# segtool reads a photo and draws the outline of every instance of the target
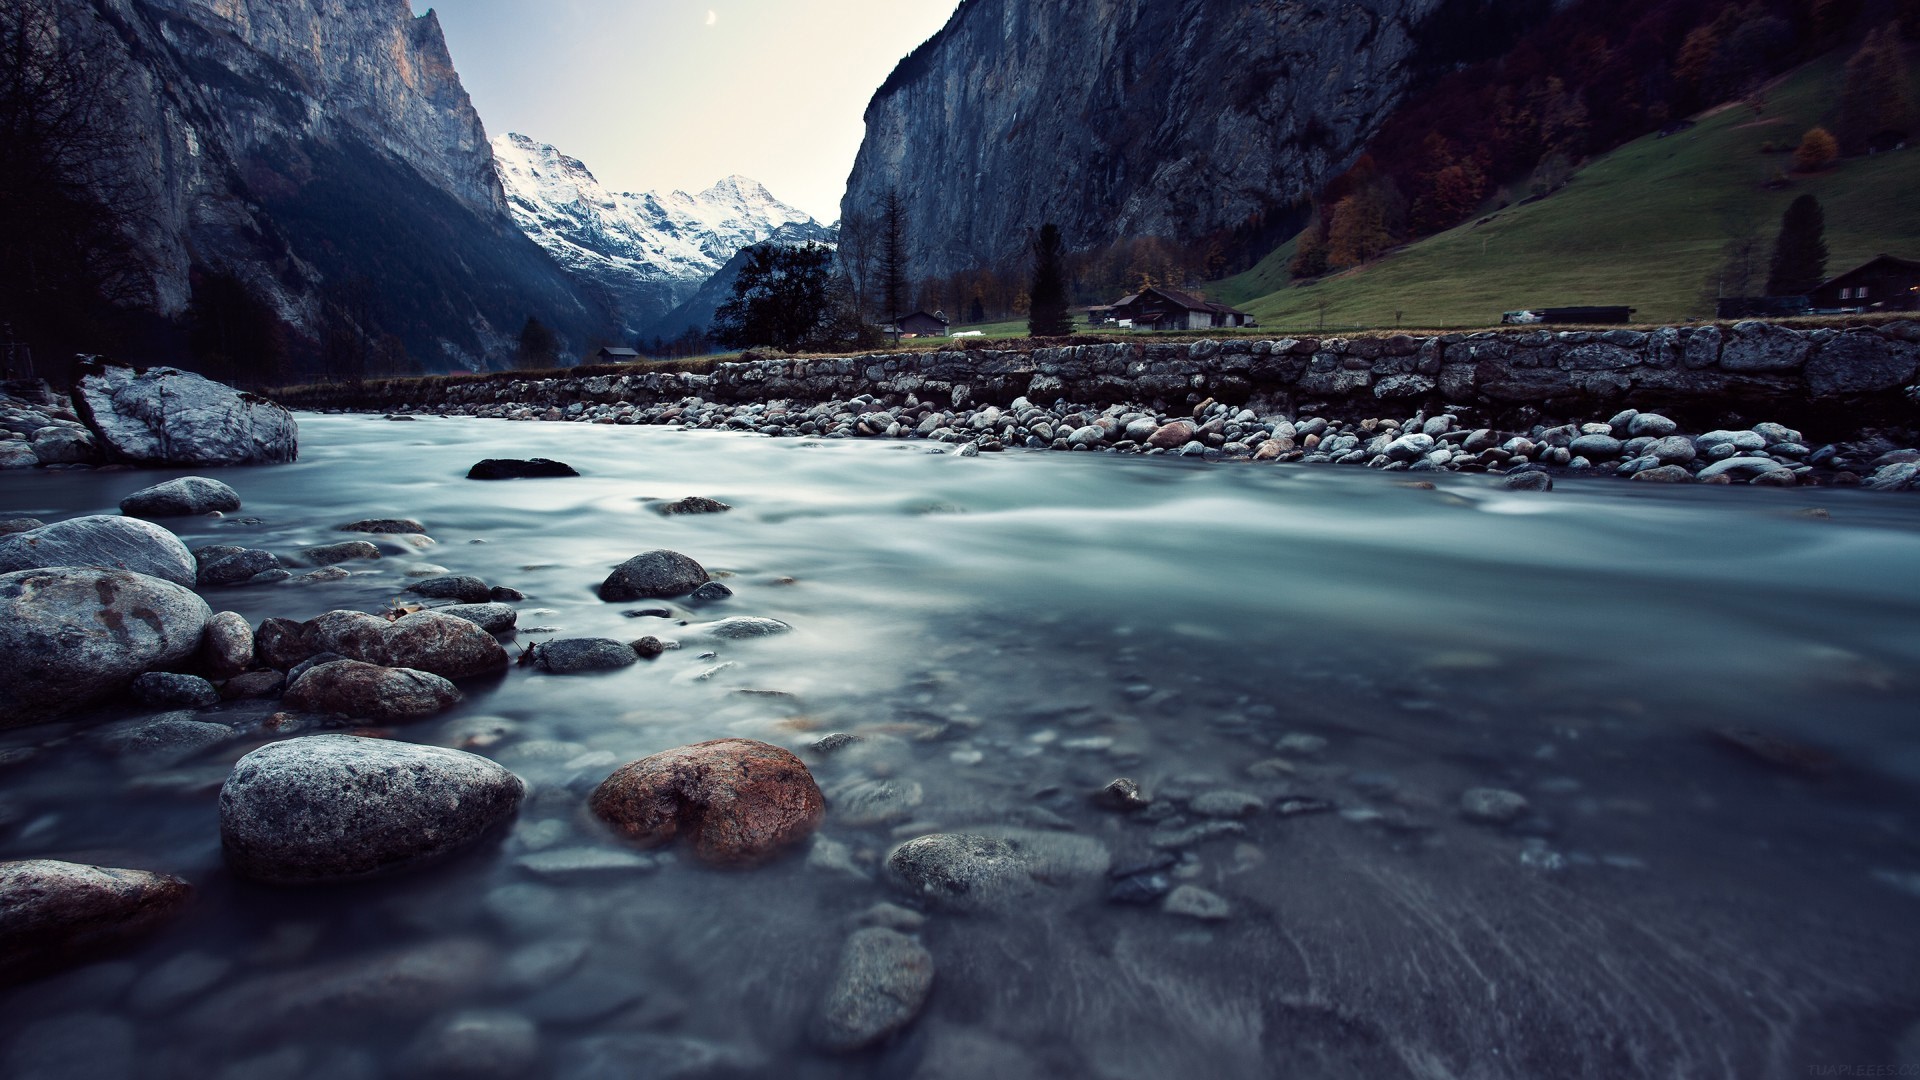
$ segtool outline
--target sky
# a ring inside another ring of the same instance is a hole
[[[601,182],[616,191],[699,191],[733,173],[759,180],[779,199],[829,223],[839,218],[839,202],[862,136],[865,105],[899,60],[943,26],[957,0],[433,0],[414,0],[414,12],[437,11],[457,69],[491,137],[518,131],[583,161]]]

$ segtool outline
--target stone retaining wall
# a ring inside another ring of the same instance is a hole
[[[1015,350],[971,349],[856,357],[752,360],[719,364],[710,374],[655,371],[556,379],[500,379],[440,384],[409,397],[360,402],[361,407],[612,404],[647,405],[693,397],[728,404],[781,400],[804,403],[849,399],[863,394],[952,405],[1006,404],[1018,396],[1099,405],[1121,402],[1163,407],[1205,399],[1335,415],[1397,415],[1421,407],[1465,407],[1491,418],[1519,412],[1541,417],[1587,415],[1623,403],[1717,424],[1729,416],[1756,414],[1812,428],[1912,425],[1920,418],[1920,322],[1903,321],[1862,328],[1802,330],[1759,322],[1653,330],[1484,332],[1433,337],[1298,338],[1157,343],[1142,341]]]

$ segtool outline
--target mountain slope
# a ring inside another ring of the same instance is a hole
[[[779,202],[756,180],[731,175],[699,194],[613,192],[600,183],[583,162],[521,134],[506,134],[493,140],[495,162],[515,223],[572,274],[598,292],[620,313],[624,338],[648,331],[744,248],[768,239],[785,227],[823,232],[810,215]]]
[[[1241,306],[1268,328],[1314,329],[1323,315],[1328,326],[1395,326],[1431,327],[1485,325],[1508,309],[1579,304],[1623,304],[1635,307],[1637,321],[1667,322],[1712,314],[1711,293],[1729,231],[1750,222],[1763,236],[1763,262],[1786,205],[1801,193],[1812,193],[1824,206],[1832,274],[1884,252],[1920,259],[1920,205],[1910,195],[1920,184],[1920,149],[1844,160],[1822,174],[1794,177],[1785,188],[1769,188],[1764,181],[1788,165],[1789,153],[1761,153],[1764,143],[1790,148],[1834,106],[1842,82],[1843,57],[1835,54],[1802,68],[1769,87],[1762,116],[1743,105],[1729,105],[1701,116],[1696,127],[1668,136],[1642,138],[1593,161],[1556,194],[1422,240],[1363,267],[1305,286],[1283,285],[1290,245],[1247,273],[1209,286],[1207,294]]]

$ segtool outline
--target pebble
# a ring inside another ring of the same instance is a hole
[[[1221,921],[1230,918],[1231,908],[1227,901],[1216,894],[1191,884],[1182,884],[1168,892],[1162,904],[1162,910],[1166,913],[1203,921]]]

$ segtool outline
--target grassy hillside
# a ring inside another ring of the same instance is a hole
[[[1825,208],[1830,273],[1837,273],[1882,252],[1920,259],[1920,146],[1871,158],[1846,159],[1824,174],[1793,177],[1787,187],[1769,191],[1763,181],[1789,166],[1790,153],[1761,153],[1764,142],[1792,148],[1804,131],[1827,118],[1839,94],[1844,56],[1832,55],[1769,86],[1761,114],[1744,104],[1726,106],[1699,117],[1697,127],[1665,138],[1644,137],[1592,162],[1555,195],[1418,242],[1370,264],[1302,287],[1287,281],[1291,243],[1241,275],[1210,285],[1206,295],[1243,307],[1270,329],[1396,325],[1439,327],[1496,324],[1502,311],[1533,307],[1590,304],[1631,304],[1637,322],[1669,322],[1712,314],[1709,283],[1717,272],[1731,224],[1743,218],[1760,220],[1768,251],[1784,207],[1802,192],[1812,192]]]

